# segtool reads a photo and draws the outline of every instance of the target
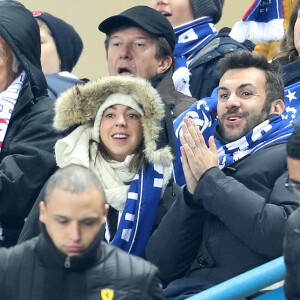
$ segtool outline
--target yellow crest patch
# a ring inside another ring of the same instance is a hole
[[[102,289],[101,292],[101,299],[104,300],[112,300],[114,297],[114,290],[108,289]]]

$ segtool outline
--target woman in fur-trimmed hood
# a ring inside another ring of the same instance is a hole
[[[161,143],[161,136],[166,134],[166,129],[161,127],[165,122],[165,106],[156,90],[145,79],[118,76],[116,77],[110,76],[82,85],[76,86],[63,93],[57,101],[55,111],[54,127],[59,131],[65,131],[77,126],[70,134],[56,143],[55,152],[58,166],[63,167],[72,163],[83,165],[94,170],[102,182],[110,209],[106,226],[106,240],[130,253],[144,257],[144,249],[152,230],[160,200],[172,176],[173,153],[168,143]]]

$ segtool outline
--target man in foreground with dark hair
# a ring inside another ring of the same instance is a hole
[[[284,257],[286,266],[285,283],[284,288],[286,299],[291,300],[296,300],[300,299],[300,209],[297,209],[289,218],[287,224],[284,240]],[[300,198],[300,126],[298,125],[287,143],[287,163],[289,171],[289,177],[286,186]]]
[[[179,125],[175,122],[175,132],[180,132],[176,126],[182,127],[183,133],[180,137],[182,166],[186,183],[182,193],[169,210],[149,241],[146,251],[146,258],[159,267],[165,284],[169,284],[165,291],[166,299],[183,299],[211,286],[224,281],[282,255],[282,244],[287,217],[298,207],[298,198],[286,189],[287,172],[285,144],[294,127],[281,116],[284,110],[284,88],[281,76],[266,59],[245,51],[240,51],[228,55],[220,61],[220,79],[218,91],[217,112],[218,119],[202,122],[198,119],[196,124],[191,118],[185,117]],[[207,113],[207,103],[198,102],[198,107],[202,114]],[[208,129],[215,125],[213,136],[207,136]],[[187,116],[196,115],[189,112]]]
[[[8,249],[0,249],[0,279],[1,299],[23,300],[28,299],[92,299],[163,299],[156,267],[140,258],[132,256],[117,248],[102,242],[103,236],[102,226],[106,220],[105,194],[98,178],[90,169],[76,165],[70,165],[59,170],[48,180],[45,192],[45,201],[40,203],[41,234],[37,237],[22,244]]]

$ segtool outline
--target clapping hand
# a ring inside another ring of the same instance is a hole
[[[180,139],[182,146],[180,147],[182,158],[182,165],[187,186],[188,190],[193,195],[197,185],[197,183],[203,174],[208,170],[213,167],[218,167],[218,161],[217,148],[213,136],[210,136],[208,143],[210,144],[208,148],[206,144],[203,136],[200,130],[193,120],[187,117],[184,118],[184,123],[182,126],[183,134]]]

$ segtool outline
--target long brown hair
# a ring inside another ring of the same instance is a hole
[[[144,137],[141,142],[138,147],[137,147],[133,157],[129,165],[129,171],[132,172],[137,172],[138,170],[146,165],[146,160],[144,152],[145,147],[144,146]],[[109,150],[104,144],[100,136],[100,138],[99,142],[98,142],[94,140],[90,140],[90,145],[94,143],[96,143],[98,150],[95,160],[96,160],[98,154],[102,156],[104,160],[108,162],[114,160]]]
[[[291,13],[287,29],[285,34],[279,44],[279,48],[280,50],[276,57],[280,63],[285,64],[292,62],[300,58],[294,42],[294,30],[295,24],[297,20],[298,14],[298,12],[300,8],[300,0],[298,0],[293,9]]]

